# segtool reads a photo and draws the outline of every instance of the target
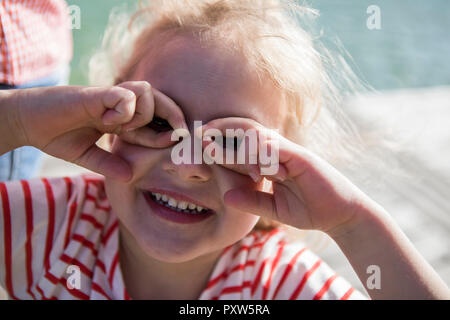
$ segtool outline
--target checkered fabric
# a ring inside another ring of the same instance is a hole
[[[68,63],[71,59],[73,46],[72,42],[71,19],[66,2],[62,0],[0,0],[0,84],[19,85],[50,75],[58,66]]]

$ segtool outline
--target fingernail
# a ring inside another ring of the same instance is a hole
[[[249,176],[253,179],[255,183],[257,183],[261,180],[261,176],[257,173],[253,172],[249,172]]]
[[[190,134],[188,130],[183,128],[178,128],[180,129],[176,129],[172,131],[177,135],[178,138],[185,138],[189,136]]]

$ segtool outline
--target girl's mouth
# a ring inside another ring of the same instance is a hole
[[[143,193],[147,203],[150,207],[153,213],[166,220],[182,224],[196,223],[207,219],[212,216],[215,212],[209,208],[205,208],[193,203],[181,200],[178,200],[171,196],[163,193],[159,193],[148,191],[144,191]]]

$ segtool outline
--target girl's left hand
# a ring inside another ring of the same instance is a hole
[[[257,182],[261,182],[263,177],[271,181],[274,193],[269,193],[245,188],[231,189],[225,194],[224,203],[239,210],[278,221],[282,223],[301,229],[312,229],[319,230],[329,233],[340,232],[356,222],[361,208],[374,202],[331,165],[305,148],[292,142],[279,134],[264,127],[255,121],[243,118],[224,118],[214,120],[201,127],[202,133],[208,133],[208,129],[218,129],[226,139],[226,129],[232,129],[255,130],[259,139],[258,158],[262,147],[267,147],[271,152],[279,150],[279,168],[275,175],[264,175],[260,169],[260,164],[221,164],[225,167],[250,176]],[[203,141],[204,147],[213,142]],[[251,151],[246,143],[246,154]],[[195,135],[200,135],[199,127]],[[256,153],[249,156],[255,158]],[[245,146],[241,144],[240,150]]]

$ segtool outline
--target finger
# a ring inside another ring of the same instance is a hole
[[[241,131],[245,131],[253,129],[257,130],[264,127],[253,120],[248,118],[236,117],[228,117],[226,118],[214,119],[204,125],[200,127],[195,130],[195,134],[200,138],[203,132],[205,132],[209,129],[216,129],[221,131],[225,137],[227,130],[232,130],[236,132]]]
[[[184,137],[189,134],[186,123],[185,122],[184,115],[178,105],[168,97],[156,89],[153,88],[154,112],[151,117],[157,116],[167,121],[174,130],[166,131],[156,131],[147,127],[141,127],[135,130],[124,132],[119,137],[127,142],[153,148],[166,148],[176,143],[179,139],[179,137]],[[173,136],[178,139],[172,139]]]
[[[268,193],[262,192],[256,190],[252,190],[247,188],[240,188],[227,191],[224,196],[224,203],[228,206],[244,212],[249,213],[266,218],[273,220],[280,221],[279,209],[277,208],[277,204],[273,195]]]
[[[98,147],[95,144],[90,147],[77,159],[73,162],[83,167],[108,177],[119,179],[124,181],[128,181],[132,177],[132,172],[130,167],[128,163],[123,159],[116,155],[114,155]]]
[[[240,118],[226,118],[213,120],[201,128],[206,131],[196,130],[195,135],[204,135],[210,131],[217,130],[219,134],[227,135],[230,134],[243,135],[246,137],[240,141],[245,147],[240,147],[238,153],[242,159],[242,153],[245,153],[245,165],[239,165],[242,161],[233,163],[223,160],[219,164],[230,169],[241,173],[252,172],[252,176],[259,175],[255,179],[262,177],[268,178],[269,180],[282,182],[289,177],[293,177],[299,175],[309,167],[316,157],[307,149],[290,141],[274,130],[268,129],[256,122],[250,119]],[[203,141],[204,146],[211,144],[213,142],[207,141]],[[258,167],[253,166],[248,164],[254,163],[257,159]]]
[[[153,87],[153,91],[155,106],[155,114],[161,118],[166,120],[171,125],[173,129],[184,129],[188,130],[187,124],[186,124],[183,112],[177,104],[171,99],[158,90]]]
[[[135,112],[136,104],[136,96],[133,91],[123,88],[115,86],[110,88],[105,92],[102,99],[103,105],[107,110],[103,114],[101,119],[103,124],[107,126],[118,125],[124,124],[130,121],[133,117]]]
[[[257,159],[257,148],[251,148],[251,144],[246,141],[241,141],[239,145],[235,147],[235,139],[228,139],[231,137],[226,137],[216,136],[213,142],[210,136],[206,136],[202,141],[204,159],[206,164],[218,164],[226,168],[242,174],[250,176],[256,183],[260,182],[262,178],[259,173],[260,171]],[[228,140],[228,142],[224,142],[223,140]]]
[[[317,167],[322,162],[320,158],[310,151],[304,147],[300,145],[294,143],[286,139],[280,140],[279,155],[279,160],[280,166],[284,169],[286,173],[286,177],[297,177],[301,175],[309,169],[313,167]],[[270,142],[268,147],[271,148]]]
[[[147,127],[143,127],[138,129],[130,131],[125,132],[120,134],[120,138],[126,142],[151,148],[165,148],[176,143],[176,141],[172,141],[171,139],[173,131],[170,131],[159,133]]]
[[[232,189],[225,193],[224,198],[225,205],[232,207],[238,210],[281,222],[288,225],[299,228],[308,229],[312,227],[307,208],[301,200],[296,197],[288,187],[280,183],[273,183],[273,194],[245,188]]]
[[[156,115],[168,121],[172,128],[180,128],[187,129],[183,114],[180,108],[169,98],[156,89],[152,88],[148,82],[142,81],[131,81],[120,84],[119,86],[127,89],[133,92],[136,96],[136,104],[135,113],[133,119],[124,125],[114,133],[120,134],[121,139],[127,142],[153,148],[165,148],[175,143],[177,141],[171,141],[171,132],[156,132],[144,126],[151,122]]]
[[[130,131],[144,126],[151,122],[153,118],[154,114],[154,98],[152,88],[148,82],[144,81],[128,81],[130,82],[125,82],[117,86],[127,89],[131,91],[135,94],[136,98],[136,105],[134,114],[132,119],[122,127],[123,132]]]
[[[218,164],[236,172],[249,175],[256,183],[262,179],[259,173],[258,158],[258,141],[257,128],[261,127],[257,122],[250,119],[237,117],[220,118],[213,120],[201,127],[196,129],[195,135],[202,139],[202,144],[205,149],[205,153]],[[232,142],[232,146],[227,146],[222,150],[225,152],[219,152],[224,145],[223,140]],[[207,137],[215,137],[214,141]],[[234,146],[235,142],[238,146]]]
[[[283,181],[287,176],[286,170],[279,165],[279,151],[280,139],[285,139],[273,130],[267,129],[252,119],[240,118],[223,118],[211,121],[199,129],[197,129],[195,133],[198,137],[203,135],[203,144],[206,155],[213,153],[211,157],[215,162],[227,168],[243,174],[247,174],[251,176],[255,182],[259,182],[263,177],[267,177],[271,180],[278,181]],[[233,143],[230,149],[228,144],[222,153],[220,148],[223,145],[223,139]],[[239,147],[235,148],[236,142],[231,138],[236,137],[239,142]],[[211,135],[215,140],[208,139]],[[234,151],[235,157],[231,156]],[[233,146],[236,150],[232,150]]]
[[[259,158],[260,172],[261,176],[273,181],[283,182],[287,179],[289,175],[287,169],[280,160],[280,150],[285,150],[285,145],[277,136],[275,139],[269,138],[262,138],[260,143],[259,154]],[[280,142],[284,146],[280,148]]]

